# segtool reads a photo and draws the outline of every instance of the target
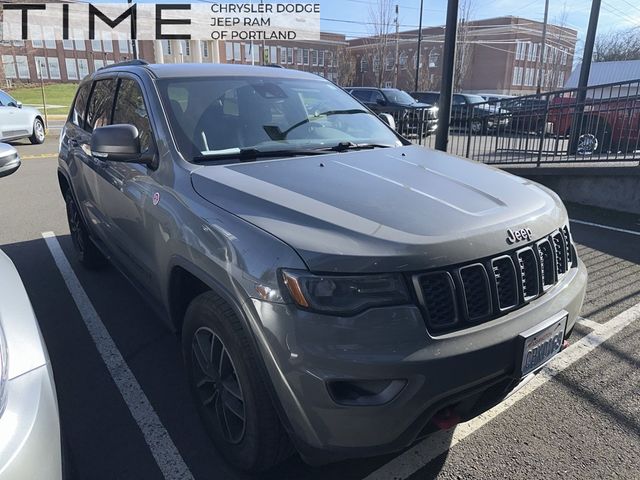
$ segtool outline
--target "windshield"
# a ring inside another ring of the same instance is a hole
[[[206,78],[185,78],[163,79],[158,82],[160,92],[178,147],[187,160],[205,156],[227,155],[250,149],[259,151],[317,149],[335,146],[341,143],[359,145],[369,144],[398,146],[402,144],[396,135],[379,119],[370,113],[349,95],[331,83],[321,79],[301,79],[242,77],[212,77]]]
[[[466,95],[466,97],[468,101],[468,103],[475,104],[482,103],[486,103],[486,100],[482,97],[478,95]]]
[[[403,91],[394,89],[390,89],[388,90],[384,90],[386,97],[393,103],[403,105],[410,105],[416,103],[416,100],[407,93]]]

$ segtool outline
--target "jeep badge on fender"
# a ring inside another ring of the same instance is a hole
[[[517,243],[524,240],[531,240],[533,236],[532,232],[530,228],[524,228],[517,230],[507,229],[507,243],[512,244]]]

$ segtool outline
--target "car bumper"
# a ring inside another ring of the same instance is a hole
[[[518,335],[563,311],[568,315],[565,337],[571,333],[584,299],[587,275],[585,265],[578,261],[578,267],[571,269],[559,283],[541,297],[522,308],[495,320],[459,331],[437,336],[429,336],[418,307],[404,306],[373,309],[353,317],[341,318],[305,312],[288,305],[252,300],[252,309],[257,318],[268,370],[293,440],[303,457],[312,463],[388,453],[406,447],[431,428],[430,421],[434,414],[447,407],[454,407],[462,420],[469,419],[501,401],[521,380],[515,373],[519,360]],[[375,404],[346,405],[343,398],[336,399],[335,382],[386,382],[395,380],[403,381],[401,388],[390,397],[380,396]]]
[[[44,365],[8,381],[8,402],[5,410],[0,419],[0,480],[30,479],[49,480],[62,480],[62,463],[60,429],[56,396],[52,373],[48,365]]]

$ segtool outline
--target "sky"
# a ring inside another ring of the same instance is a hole
[[[346,34],[349,38],[371,34],[371,26],[362,23],[372,22],[369,10],[377,4],[377,0],[318,0],[321,6],[321,30]],[[507,15],[518,16],[534,20],[543,20],[545,0],[471,0],[473,4],[474,18],[488,18]],[[598,27],[598,33],[635,27],[640,28],[640,0],[603,0]],[[588,24],[591,6],[591,0],[550,0],[549,19],[551,23],[559,19],[564,7],[568,15],[565,25],[578,31],[578,52],[581,51]],[[401,31],[418,28],[420,0],[391,0],[394,5],[398,3],[400,12],[399,18]],[[447,0],[424,0],[423,26],[440,25],[445,23]]]

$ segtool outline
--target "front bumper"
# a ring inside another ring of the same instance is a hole
[[[61,441],[57,402],[52,373],[48,365],[44,365],[8,381],[8,401],[6,409],[0,419],[0,480],[30,479],[49,480],[62,480]]]
[[[585,265],[580,260],[577,267],[570,270],[560,282],[542,296],[522,308],[500,318],[463,330],[437,336],[429,336],[419,309],[413,305],[372,309],[354,317],[340,318],[302,311],[289,305],[252,300],[251,310],[255,314],[267,367],[292,438],[301,454],[311,463],[322,463],[341,459],[390,453],[408,446],[430,427],[429,422],[435,413],[446,407],[456,407],[463,420],[471,418],[502,400],[520,381],[514,375],[518,358],[517,336],[562,311],[568,312],[566,336],[570,334],[584,300],[587,276]],[[338,404],[328,387],[336,381],[402,380],[404,385],[397,394],[380,404],[355,405]]]

